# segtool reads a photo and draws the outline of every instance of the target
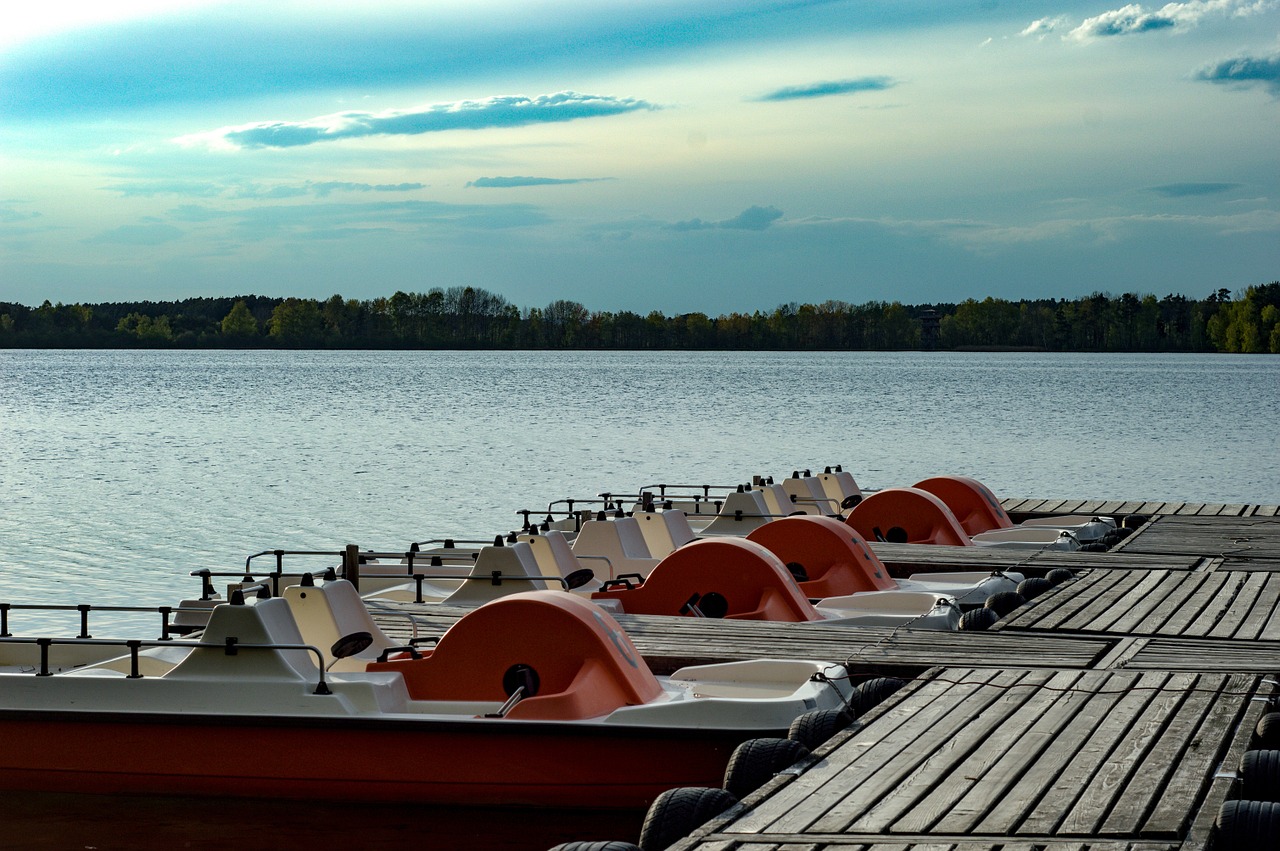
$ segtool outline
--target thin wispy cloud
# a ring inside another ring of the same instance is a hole
[[[1157,9],[1149,9],[1136,2],[1087,18],[1064,35],[1064,39],[1082,41],[1121,36],[1135,35],[1163,30],[1184,30],[1197,26],[1202,20],[1212,17],[1244,17],[1266,11],[1277,6],[1276,0],[1189,0],[1185,2],[1168,3]],[[1020,32],[1021,36],[1042,38],[1049,33],[1069,26],[1069,20],[1062,15],[1035,20]]]
[[[874,76],[845,80],[816,82],[806,85],[783,87],[754,99],[763,102],[773,102],[816,98],[860,92],[886,90],[898,84],[888,76]]]
[[[762,231],[766,229],[783,216],[783,211],[773,206],[757,206],[751,207],[733,218],[717,221],[707,221],[699,218],[678,222],[669,226],[669,229],[679,231],[689,231],[715,229],[724,229]]]
[[[483,188],[513,188],[537,186],[562,185],[597,182],[609,180],[613,178],[556,178],[525,176],[495,177],[481,177],[467,183],[466,187]]]
[[[411,109],[379,112],[345,112],[322,116],[299,122],[271,121],[225,127],[180,137],[174,141],[185,146],[204,145],[219,148],[288,148],[323,142],[383,135],[417,135],[434,132],[514,127],[617,115],[637,111],[656,110],[660,107],[643,100],[564,91],[535,97],[511,96],[431,104]]]
[[[1243,56],[1225,60],[1203,67],[1195,75],[1196,79],[1213,83],[1244,86],[1259,84],[1265,86],[1275,97],[1280,97],[1280,52],[1267,56]]]
[[[1177,183],[1151,187],[1150,191],[1166,197],[1190,197],[1220,194],[1241,187],[1240,183],[1192,182],[1186,183]]]

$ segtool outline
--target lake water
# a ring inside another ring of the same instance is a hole
[[[266,548],[338,550],[351,542],[364,548],[399,550],[430,537],[486,538],[516,526],[518,508],[544,509],[554,499],[633,491],[656,482],[726,484],[840,463],[866,488],[908,485],[931,474],[971,474],[1003,496],[1280,503],[1280,358],[1265,356],[978,354],[965,353],[159,352],[159,351],[0,351],[0,602],[168,605],[199,590],[191,570],[237,571],[248,555]],[[212,830],[193,814],[117,808],[124,816],[112,822],[86,821],[102,810],[100,801],[72,806],[10,797],[2,811],[19,844],[4,847],[247,847],[245,836]],[[486,842],[454,831],[454,847],[544,848],[564,838],[636,838],[604,829],[555,837],[554,830],[492,837]],[[444,817],[415,812],[363,847],[421,845],[423,822]],[[15,632],[77,632],[78,621],[63,613],[13,612]],[[118,634],[137,622],[95,615],[94,635]],[[291,835],[313,824],[316,837],[335,836],[324,821],[300,818]],[[91,835],[56,833],[80,821],[102,826]],[[234,822],[242,827],[260,816],[248,809]],[[153,617],[141,622],[144,638],[158,629]],[[523,825],[524,818],[486,820]]]
[[[520,508],[544,509],[550,500],[628,491],[659,482],[726,484],[840,463],[866,488],[906,485],[940,472],[975,476],[1003,496],[1279,503],[1280,357],[1255,356],[894,353],[0,351],[0,601],[163,605],[199,591],[191,570],[235,571],[250,554],[269,549],[339,550],[346,544],[401,552],[413,541],[444,537],[486,538],[518,526]],[[41,615],[14,612],[15,628],[44,626]]]

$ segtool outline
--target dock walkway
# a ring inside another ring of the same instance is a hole
[[[664,673],[684,665],[767,656],[843,660],[857,676],[892,675],[910,678],[908,685],[803,760],[673,846],[674,851],[1173,851],[1210,848],[1214,821],[1223,802],[1238,794],[1238,766],[1259,719],[1280,687],[1271,672],[1280,671],[1280,510],[1275,506],[1051,500],[1004,500],[1014,518],[1061,513],[1145,515],[1152,519],[1109,553],[1030,553],[979,548],[875,544],[876,551],[894,573],[952,569],[1017,569],[1034,576],[1068,565],[1078,576],[1016,609],[989,631],[952,633],[625,615],[618,618],[655,672]],[[464,611],[399,603],[382,607],[376,616],[385,630],[401,638],[442,633]]]

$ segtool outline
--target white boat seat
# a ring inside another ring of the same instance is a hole
[[[337,671],[363,671],[367,663],[376,659],[383,650],[399,644],[387,636],[374,621],[353,585],[347,580],[321,581],[313,586],[299,585],[285,587],[283,597],[289,606],[304,643],[314,645],[322,652],[327,669]],[[366,649],[345,658],[335,659],[331,650],[339,639],[362,632],[368,632],[372,640]]]
[[[788,513],[793,513],[797,510],[803,511],[807,514],[833,515],[838,513],[838,503],[831,500],[816,478],[809,476],[785,478],[780,485],[794,507]]]
[[[295,679],[301,681],[316,681],[319,660],[307,650],[245,649],[230,655],[226,650],[229,638],[241,645],[304,644],[288,603],[282,598],[261,599],[251,598],[241,604],[231,603],[214,608],[201,640],[205,646],[192,648],[185,658],[166,674],[166,679],[209,679],[227,682],[237,679]]]
[[[621,517],[613,519],[598,519],[585,522],[572,544],[572,553],[595,573],[597,579],[604,581],[628,574],[647,576],[659,560],[651,556],[638,520],[634,517]]]
[[[980,606],[993,594],[1004,591],[1015,591],[1018,585],[1025,577],[1020,573],[1009,571],[996,572],[949,572],[913,574],[907,578],[898,580],[899,587],[905,590],[952,596],[960,605],[968,607]]]
[[[567,579],[576,572],[584,569],[591,570],[594,575],[597,567],[602,567],[604,563],[598,562],[584,563],[574,553],[567,537],[559,530],[549,530],[544,533],[532,534],[526,533],[518,536],[518,541],[528,544],[533,554],[542,575],[557,576]],[[572,590],[578,593],[588,594],[598,590],[602,584],[598,577],[589,582]]]
[[[659,559],[663,558],[671,552],[695,539],[695,535],[684,512],[676,509],[650,512],[637,512],[634,516],[644,538],[650,556]]]
[[[555,582],[550,584],[540,577],[544,575],[529,544],[518,541],[501,547],[495,546],[483,548],[470,574],[472,579],[464,580],[457,589],[440,601],[443,605],[458,606],[478,606],[497,598],[524,591],[536,590],[563,589],[562,584]],[[494,578],[495,572],[499,578],[495,584]],[[527,580],[520,577],[536,577]]]
[[[1080,549],[1080,542],[1071,532],[1053,527],[1011,527],[991,530],[971,536],[973,543],[980,546],[988,546],[1012,548],[1074,551]]]
[[[735,537],[744,537],[757,528],[776,518],[776,513],[769,510],[761,493],[754,490],[744,490],[726,495],[719,514],[704,528],[698,533],[700,537],[724,536]]]
[[[905,590],[862,592],[850,595],[828,598],[818,601],[816,608],[825,618],[824,623],[834,626],[876,626],[953,631],[959,628],[961,612],[954,598],[929,591],[913,591]]]
[[[825,494],[842,511],[852,507],[845,504],[854,498],[859,502],[864,495],[851,473],[838,469],[834,472],[826,471],[816,477],[820,483]]]

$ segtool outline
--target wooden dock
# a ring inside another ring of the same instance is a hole
[[[618,617],[652,668],[660,674],[688,664],[772,656],[843,661],[859,678],[890,673],[912,682],[805,759],[671,847],[676,851],[1193,851],[1211,847],[1214,821],[1223,802],[1239,794],[1238,766],[1255,726],[1280,687],[1271,672],[1280,671],[1280,507],[1068,500],[1004,500],[1014,518],[1066,513],[1146,516],[1151,519],[1109,553],[1060,553],[878,544],[874,547],[894,574],[953,569],[1017,570],[1035,576],[1066,565],[1078,576],[1016,609],[989,631],[952,633],[680,618]],[[401,604],[382,607],[376,616],[385,630],[401,638],[442,633],[463,611]]]

